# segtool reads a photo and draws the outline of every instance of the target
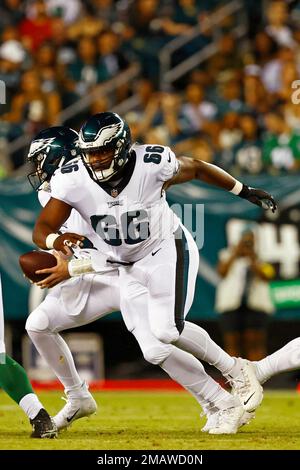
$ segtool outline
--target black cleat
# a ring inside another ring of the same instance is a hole
[[[58,434],[57,428],[54,422],[45,409],[41,409],[35,418],[30,420],[30,424],[32,425],[33,431],[31,435],[32,438],[56,438]]]

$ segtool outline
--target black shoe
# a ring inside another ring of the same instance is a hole
[[[55,424],[45,409],[41,409],[35,418],[30,420],[30,422],[33,428],[33,431],[31,435],[32,438],[53,438],[57,437],[58,432]]]

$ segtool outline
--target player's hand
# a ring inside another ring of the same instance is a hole
[[[275,201],[271,195],[263,190],[259,189],[257,189],[243,185],[243,189],[239,195],[241,197],[248,200],[250,202],[261,207],[266,210],[271,209],[273,213],[277,210],[277,205]]]
[[[56,251],[60,251],[66,255],[70,254],[69,253],[68,248],[72,249],[73,246],[82,247],[83,245],[84,237],[81,235],[74,233],[65,233],[56,238],[56,239],[53,244],[53,247]]]
[[[47,288],[51,288],[63,281],[68,279],[71,277],[68,270],[68,261],[62,256],[58,252],[53,252],[53,254],[57,260],[57,265],[51,268],[42,269],[36,271],[36,274],[49,274],[49,276],[43,280],[36,283],[41,289]]]

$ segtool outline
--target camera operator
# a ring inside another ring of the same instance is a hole
[[[253,361],[259,360],[267,355],[267,331],[268,321],[274,309],[270,296],[268,283],[275,275],[274,268],[269,264],[261,261],[255,249],[255,236],[253,230],[247,229],[242,234],[241,238],[237,244],[220,251],[219,255],[218,272],[221,277],[216,294],[216,309],[220,316],[220,322],[225,350],[231,355],[238,357],[242,356]]]

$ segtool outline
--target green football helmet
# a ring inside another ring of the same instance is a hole
[[[75,158],[76,158],[82,155],[78,146],[78,133],[69,127],[59,126],[44,129],[36,135],[31,143],[27,157],[28,161],[33,163],[35,167],[35,171],[27,176],[30,183],[35,191],[39,190],[44,182],[49,182],[54,172],[59,168]]]
[[[79,147],[82,152],[84,161],[91,173],[92,178],[97,182],[104,182],[110,179],[121,171],[130,157],[131,139],[131,133],[128,125],[118,114],[111,112],[102,112],[94,115],[88,119],[82,127],[79,133]],[[95,158],[99,158],[97,163],[92,163]]]

